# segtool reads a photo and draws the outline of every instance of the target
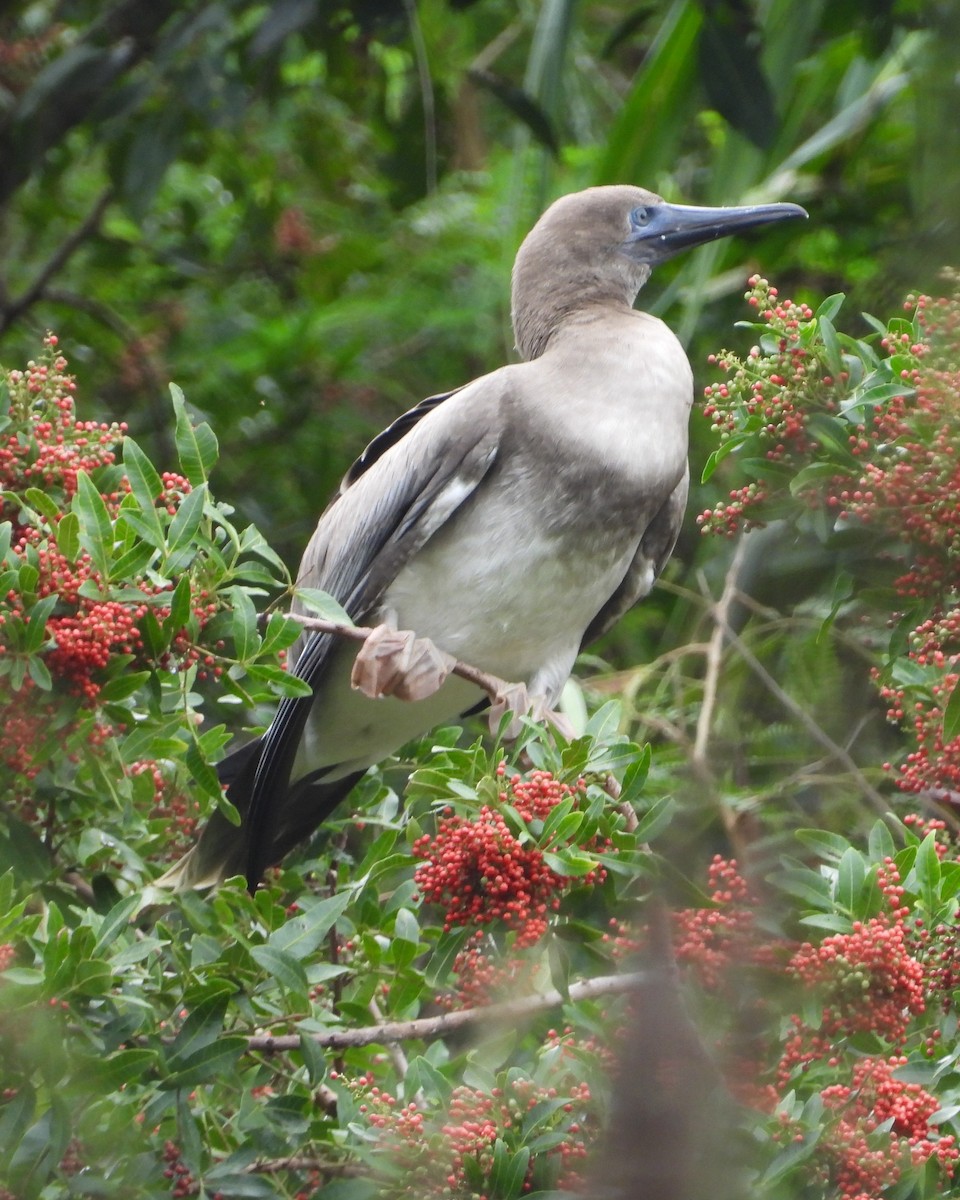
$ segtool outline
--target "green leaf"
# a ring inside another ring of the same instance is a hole
[[[960,733],[960,684],[956,684],[952,691],[944,709],[943,718],[943,741],[945,746],[954,740]]]
[[[929,914],[937,912],[940,904],[939,888],[941,876],[941,864],[936,848],[935,834],[931,832],[923,840],[917,850],[914,865],[916,888],[922,904]]]
[[[352,626],[353,622],[341,605],[331,596],[319,589],[308,587],[296,587],[293,592],[294,597],[310,614],[331,622]]]
[[[264,633],[260,651],[262,655],[275,654],[295,643],[303,632],[303,628],[296,621],[289,618],[282,613],[274,612],[270,616]]]
[[[309,990],[309,986],[305,970],[296,956],[269,944],[250,947],[250,952],[255,961],[277,981],[286,990],[296,996],[306,998]]]
[[[812,829],[801,829],[796,832],[796,838],[816,854],[819,858],[828,863],[839,863],[843,856],[850,848],[849,840],[841,835],[828,831]]]
[[[208,481],[209,474],[218,459],[218,443],[215,435],[206,422],[194,427],[186,411],[184,394],[176,384],[170,383],[170,390],[176,418],[175,438],[181,469],[195,489]]]
[[[252,678],[270,684],[273,689],[281,695],[294,698],[307,697],[313,694],[311,685],[305,680],[281,668],[270,664],[256,663],[246,663],[247,674]]]
[[[40,489],[35,487],[28,487],[23,494],[30,505],[53,526],[57,521],[60,514],[60,509],[53,499]]]
[[[56,529],[56,539],[59,550],[70,563],[76,562],[80,549],[80,523],[76,512],[69,511],[61,516]],[[0,553],[0,561],[4,555]]]
[[[123,445],[123,462],[130,485],[144,523],[139,529],[149,543],[162,550],[165,542],[164,527],[156,505],[163,492],[163,485],[159,475],[148,457],[131,437],[125,437]]]
[[[45,642],[47,622],[58,601],[58,597],[55,593],[37,601],[31,608],[27,619],[26,634],[23,648],[28,653],[36,653]]]
[[[297,960],[301,960],[314,952],[349,905],[353,897],[352,890],[346,890],[332,897],[309,902],[305,896],[297,902],[304,911],[298,915],[290,918],[270,935],[267,944],[273,949],[287,952]]]
[[[160,1061],[156,1049],[135,1048],[122,1050],[99,1060],[97,1071],[98,1077],[104,1088],[113,1091],[133,1082],[146,1080]]]
[[[111,581],[124,581],[140,575],[158,556],[158,549],[147,542],[138,540],[127,550],[122,553],[115,559],[110,572]],[[117,523],[121,527],[128,514],[124,514]],[[134,520],[139,520],[139,514],[133,514]],[[133,527],[132,520],[129,526]]]
[[[847,933],[851,931],[853,922],[850,918],[835,912],[827,912],[808,915],[800,918],[799,924],[831,932]]]
[[[673,797],[665,796],[655,801],[641,817],[634,835],[638,843],[651,841],[671,823],[676,806]]]
[[[567,851],[558,854],[548,851],[542,851],[543,859],[549,869],[560,875],[578,877],[587,874],[598,866],[595,858]]]
[[[748,438],[748,434],[737,434],[729,437],[710,453],[705,463],[701,476],[701,483],[707,483],[721,462],[729,455],[745,443]]]
[[[96,953],[112,946],[115,940],[122,931],[129,928],[131,918],[135,912],[140,901],[138,896],[132,896],[122,900],[112,908],[104,917],[97,931],[97,935],[93,950]]]
[[[206,795],[219,801],[221,797],[222,791],[216,769],[206,760],[198,743],[194,741],[188,746],[185,756],[185,762],[194,780]]]
[[[894,841],[886,822],[878,819],[870,830],[868,842],[868,847],[871,860],[876,863],[883,862],[887,857],[894,858],[896,851]]]
[[[232,632],[236,656],[242,663],[255,656],[260,646],[260,640],[257,630],[257,613],[250,596],[243,588],[236,587],[229,589],[232,608]]]
[[[841,350],[834,325],[828,317],[824,316],[818,321],[817,330],[823,343],[825,360],[831,374],[835,378],[839,378],[844,368]]]
[[[866,876],[866,868],[862,855],[852,847],[848,847],[840,861],[837,880],[837,903],[848,913],[856,912],[858,898]]]
[[[834,293],[821,302],[816,311],[814,319],[818,322],[824,318],[832,322],[839,312],[845,300],[845,293]]]
[[[94,566],[105,579],[109,577],[112,554],[113,528],[110,516],[102,497],[85,471],[80,470],[77,475],[77,490],[70,508],[77,515],[80,525],[80,543],[90,556]]]
[[[219,981],[189,1006],[187,1015],[168,1052],[168,1061],[171,1066],[180,1064],[190,1058],[199,1050],[214,1042],[220,1035],[229,1001],[236,989],[225,981]]]
[[[393,937],[402,940],[418,945],[420,938],[420,929],[414,913],[405,907],[400,907],[396,914]]]
[[[185,575],[180,578],[170,598],[170,612],[163,622],[163,631],[165,639],[172,640],[176,635],[189,621],[191,614],[191,585],[189,576]]]
[[[165,1078],[161,1080],[159,1086],[165,1089],[182,1089],[191,1088],[219,1077],[235,1065],[247,1047],[247,1039],[240,1035],[226,1035],[186,1056],[178,1056],[176,1068]]]
[[[308,1034],[300,1032],[300,1051],[311,1082],[315,1086],[324,1080],[327,1072],[327,1062],[324,1052]]]
[[[53,681],[49,670],[44,661],[38,657],[32,655],[28,662],[28,673],[35,684],[44,691],[51,691],[53,687]]]
[[[167,541],[169,551],[172,552],[190,544],[198,531],[203,517],[204,507],[208,497],[205,484],[196,487],[181,501],[170,525]]]

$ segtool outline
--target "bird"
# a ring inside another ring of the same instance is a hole
[[[312,696],[282,699],[267,731],[223,759],[219,777],[241,818],[239,828],[216,810],[189,851],[157,882],[178,890],[209,887],[240,874],[254,891],[264,872],[322,826],[368,768],[438,725],[484,707],[485,693],[447,668],[457,658],[505,681],[504,704],[550,715],[582,647],[602,635],[649,592],[675,547],[688,493],[688,423],[694,378],[685,352],[665,323],[633,306],[654,268],[682,250],[774,222],[807,217],[805,210],[792,202],[716,208],[674,204],[636,185],[606,185],[564,195],[551,204],[522,241],[512,271],[511,312],[518,359],[452,391],[430,395],[376,436],[348,471],[306,547],[296,583],[331,594],[355,622],[375,629],[361,648],[327,632],[306,632],[291,652],[291,670],[312,687]]]

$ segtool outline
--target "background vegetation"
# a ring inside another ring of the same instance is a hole
[[[907,292],[951,293],[938,273],[960,255],[960,155],[955,68],[960,18],[952,4],[687,0],[634,6],[571,2],[123,2],[8,5],[0,19],[0,360],[11,370],[3,447],[2,844],[0,1185],[12,1196],[414,1194],[511,1196],[572,1186],[601,1127],[618,1132],[612,1031],[630,1012],[588,990],[632,952],[646,952],[638,1008],[661,1011],[666,932],[689,971],[696,1035],[683,1020],[630,1042],[637,1078],[663,1077],[665,1044],[691,1086],[658,1090],[647,1139],[624,1133],[632,1176],[662,1196],[661,1170],[681,1195],[722,1192],[722,1169],[679,1175],[717,1136],[738,1148],[729,1188],[794,1196],[936,1194],[949,1188],[955,1110],[953,758],[960,717],[954,693],[956,309],[903,303]],[[641,299],[683,336],[707,396],[708,420],[695,413],[692,516],[662,588],[581,665],[590,729],[560,751],[529,731],[527,757],[548,776],[509,785],[521,757],[444,732],[369,779],[357,807],[253,901],[236,889],[142,913],[148,884],[218,797],[211,768],[233,728],[258,722],[287,682],[278,657],[296,634],[280,616],[258,627],[255,610],[280,597],[320,507],[364,439],[406,406],[509,359],[508,270],[522,233],[554,194],[625,180],[695,204],[797,199],[812,211],[809,224],[700,250],[659,273]],[[519,906],[460,925],[456,882],[430,875],[431,848],[497,856],[513,837],[529,872],[514,880]],[[365,1046],[336,1040],[362,1028],[556,990],[527,1028],[478,1040],[437,1027]],[[727,1083],[748,1106],[737,1141],[696,1105],[715,1083],[700,1048],[720,1038],[727,1050]],[[744,281],[759,264],[797,308],[755,290],[756,313],[743,307]],[[634,916],[628,903],[654,892],[680,911]],[[890,820],[900,781],[919,816]],[[815,999],[777,994],[783,977],[798,979]],[[645,1112],[621,1084],[620,1111]],[[543,902],[550,931],[528,923]]]

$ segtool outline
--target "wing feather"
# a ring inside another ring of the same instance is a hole
[[[497,422],[484,419],[482,396],[478,404],[451,414],[441,414],[438,397],[412,421],[394,442],[382,445],[376,457],[363,466],[323,515],[305,553],[298,579],[299,584],[322,589],[338,600],[354,620],[361,623],[377,609],[385,589],[400,570],[474,492],[494,462],[498,447]],[[284,699],[263,739],[246,814],[247,872],[252,887],[269,861],[281,808],[287,796],[295,758],[314,698]],[[318,689],[337,640],[330,635],[315,632],[305,638],[293,672]]]
[[[680,532],[686,504],[689,485],[689,470],[653,517],[642,537],[632,563],[620,586],[601,609],[586,630],[581,646],[585,646],[610,630],[624,614],[644,597],[669,560]]]

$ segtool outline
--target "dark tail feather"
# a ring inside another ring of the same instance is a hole
[[[218,811],[213,813],[203,829],[196,844],[157,881],[157,886],[182,891],[214,886],[235,875],[246,875],[250,891],[255,889],[267,867],[277,863],[298,844],[306,839],[327,819],[346,796],[364,772],[355,772],[334,781],[324,782],[318,775],[305,777],[288,789],[272,815],[269,838],[255,839],[248,819],[262,750],[262,739],[255,739],[229,755],[218,766],[220,781],[228,790],[228,797],[241,815],[241,824],[238,828]]]

